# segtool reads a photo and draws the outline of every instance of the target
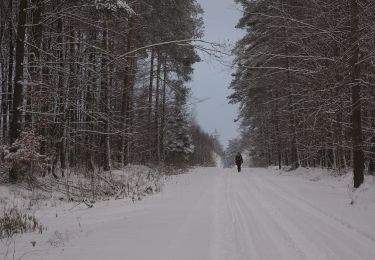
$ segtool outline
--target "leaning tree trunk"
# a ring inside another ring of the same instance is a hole
[[[360,39],[359,30],[359,9],[358,5],[357,0],[351,0],[351,46],[352,50],[351,55],[352,55],[350,64],[351,72],[351,84],[352,106],[352,134],[353,156],[354,187],[357,188],[363,183],[364,179],[364,154],[362,145],[363,141],[362,132],[361,100],[361,86],[359,82],[361,74],[361,70],[359,62],[359,56],[360,52],[359,43]]]

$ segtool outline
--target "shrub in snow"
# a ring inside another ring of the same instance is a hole
[[[12,237],[16,234],[20,234],[28,232],[33,232],[38,231],[36,232],[42,233],[45,228],[34,216],[26,213],[21,210],[15,206],[7,208],[3,209],[2,215],[0,215],[0,239]]]
[[[48,165],[48,157],[44,155],[40,154],[41,143],[43,140],[43,138],[35,135],[32,131],[28,130],[22,132],[20,136],[12,145],[8,146],[3,146],[2,151],[4,155],[5,165],[6,168],[19,176],[31,176],[36,171],[45,171]]]
[[[119,194],[115,197],[119,198],[122,196],[130,197],[134,200],[139,200],[146,195],[149,194],[160,192],[163,184],[164,177],[163,173],[160,169],[156,168],[152,169],[148,167],[144,166],[136,165],[127,165],[123,171],[116,171],[114,172],[117,185],[122,187]]]

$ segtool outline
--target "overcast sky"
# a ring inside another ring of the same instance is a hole
[[[216,129],[220,135],[222,144],[226,147],[228,140],[238,136],[238,124],[234,123],[234,120],[237,116],[237,106],[229,105],[226,97],[231,93],[228,89],[231,79],[231,70],[227,65],[223,65],[219,62],[203,55],[203,62],[195,65],[195,69],[191,85],[193,90],[193,102],[204,100],[194,105],[196,117],[203,129],[212,134]],[[239,30],[234,28],[241,16],[239,9],[234,2],[234,0],[197,0],[204,9],[205,31],[204,40],[229,44],[233,44],[240,38],[243,33]]]

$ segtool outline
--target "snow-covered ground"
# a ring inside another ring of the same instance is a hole
[[[49,229],[42,234],[25,234],[15,240],[15,259],[53,259],[79,259],[180,260],[225,260],[238,259],[271,260],[275,259],[348,260],[375,259],[375,189],[374,180],[368,178],[366,184],[358,191],[352,192],[349,185],[351,177],[328,177],[316,171],[308,174],[304,171],[297,174],[284,173],[271,169],[245,169],[239,175],[234,169],[198,168],[191,173],[171,178],[162,192],[135,203],[128,200],[114,200],[98,203],[90,209],[83,205],[61,204],[36,211],[39,218]],[[6,246],[4,240],[0,245],[0,259],[3,259]],[[9,259],[13,259],[13,251],[11,247]],[[31,241],[37,242],[33,248]]]

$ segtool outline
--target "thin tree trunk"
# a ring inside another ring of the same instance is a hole
[[[121,140],[121,164],[124,165],[128,164],[130,159],[129,142],[130,135],[129,130],[131,121],[129,117],[130,115],[129,110],[131,106],[130,102],[130,98],[132,90],[131,83],[132,85],[132,78],[133,68],[134,58],[130,56],[127,60],[127,65],[125,70],[124,81],[124,85],[122,91],[122,105],[121,110],[122,130],[123,132]],[[129,30],[127,40],[127,52],[132,51],[135,47],[135,32],[136,20],[133,14],[129,20]]]
[[[160,127],[159,123],[160,117],[159,113],[160,111],[160,106],[159,102],[160,94],[160,83],[161,63],[161,59],[160,50],[158,50],[157,61],[158,62],[157,67],[157,79],[156,84],[155,103],[155,113],[154,124],[155,130],[156,156],[157,162],[159,163],[161,158],[160,155]]]
[[[104,134],[102,137],[102,142],[104,150],[104,154],[103,169],[108,172],[111,168],[110,141],[110,137],[109,133],[110,129],[110,77],[108,67],[108,59],[105,55],[102,59],[102,68],[107,68],[102,72],[104,73],[101,84],[101,90],[103,98],[103,111],[105,111],[105,118],[103,118],[104,124]],[[104,48],[108,53],[109,47],[109,33],[107,20],[104,25],[103,34],[103,42]]]
[[[151,135],[152,131],[152,104],[153,98],[152,100],[153,95],[153,91],[154,73],[154,66],[155,52],[153,48],[151,51],[151,56],[150,75],[150,80],[148,94],[148,135],[149,133],[148,142],[149,157],[151,160],[152,156],[153,136]]]
[[[33,126],[33,106],[35,106],[34,102],[39,100],[34,100],[35,96],[41,98],[43,98],[39,95],[42,91],[39,89],[41,81],[41,73],[40,52],[42,37],[42,33],[43,27],[41,23],[41,16],[43,8],[44,0],[32,0],[32,24],[31,39],[32,45],[30,48],[30,58],[29,63],[30,69],[31,79],[33,83],[33,87],[28,86],[26,95],[27,101],[27,106],[25,118],[25,125],[32,128]]]
[[[14,54],[14,45],[13,40],[14,42],[13,31],[13,0],[9,0],[8,3],[8,31],[9,47],[8,70],[8,79],[7,77],[8,86],[4,86],[3,101],[2,105],[3,107],[3,135],[5,140],[9,132],[9,121],[11,120],[10,115],[10,111],[12,110],[13,88],[13,76]]]
[[[26,11],[28,4],[28,0],[21,0],[19,7],[19,13],[18,18],[16,50],[15,63],[15,68],[14,91],[12,111],[12,117],[10,127],[10,140],[12,144],[19,136],[21,130],[21,126],[20,122],[21,118],[21,113],[19,109],[22,103],[22,97],[23,87],[22,83],[23,77],[23,66],[25,50],[25,31],[26,15]]]
[[[59,66],[58,71],[58,82],[59,104],[57,110],[58,114],[56,121],[59,122],[58,129],[58,136],[59,138],[56,143],[56,149],[57,153],[56,156],[59,157],[60,165],[63,175],[66,168],[66,163],[64,151],[65,135],[64,126],[65,128],[65,115],[61,116],[60,113],[66,111],[66,99],[67,95],[65,91],[67,88],[66,84],[64,84],[64,66],[63,61],[64,57],[63,50],[58,51],[59,62],[57,66]],[[58,43],[62,45],[64,41],[63,36],[64,31],[63,30],[63,22],[61,18],[57,22],[57,29],[59,33],[57,40]]]
[[[291,164],[291,168],[296,170],[299,166],[296,135],[296,128],[294,114],[294,109],[292,93],[292,84],[291,77],[289,69],[290,68],[289,55],[290,50],[289,49],[289,44],[287,43],[285,47],[285,53],[286,59],[285,57],[286,67],[286,79],[288,91],[288,107],[290,115],[290,128],[292,136],[291,139],[291,159],[290,157]],[[287,42],[289,37],[288,33],[286,28],[284,28],[284,36]],[[284,4],[282,1],[282,8],[284,12]]]
[[[162,147],[161,152],[162,159],[164,162],[165,156],[165,150],[164,143],[165,133],[165,129],[166,109],[166,91],[168,74],[167,61],[167,54],[165,54],[165,58],[164,62],[163,71],[164,75],[163,76],[163,80],[162,99],[162,109],[161,128],[160,142]]]
[[[25,31],[26,15],[26,11],[28,4],[28,0],[21,0],[19,7],[18,23],[17,30],[17,37],[15,62],[15,75],[14,84],[15,88],[14,91],[12,113],[12,117],[10,125],[10,142],[14,143],[20,135],[21,129],[21,111],[18,109],[21,105],[23,100],[22,96],[23,88],[22,82],[23,78],[23,66],[25,50]],[[10,172],[10,180],[13,182],[17,181],[19,175],[13,167]]]
[[[351,0],[351,36],[352,54],[350,65],[352,74],[351,79],[352,111],[352,131],[353,153],[353,163],[354,183],[354,187],[357,188],[363,183],[364,179],[364,159],[362,130],[361,102],[361,86],[359,82],[361,74],[361,70],[359,62],[360,48],[359,43],[360,39],[359,30],[359,9],[358,5],[357,0]]]

